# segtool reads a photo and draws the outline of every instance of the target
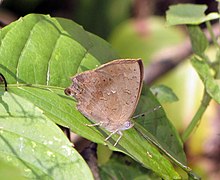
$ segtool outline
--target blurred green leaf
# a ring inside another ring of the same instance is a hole
[[[141,58],[145,65],[149,64],[152,59],[154,59],[155,54],[159,51],[170,46],[174,46],[182,43],[185,39],[185,34],[179,29],[175,27],[165,27],[165,20],[161,17],[157,17],[153,16],[142,20],[137,22],[136,19],[130,19],[125,21],[116,27],[112,33],[109,39],[110,43],[112,44],[113,48],[117,50],[117,51],[121,57],[136,58]]]
[[[110,158],[113,152],[113,151],[110,150],[107,146],[100,144],[98,144],[97,149],[97,154],[98,164],[100,165],[104,164],[109,161]]]
[[[169,86],[161,85],[155,85],[150,88],[153,94],[157,97],[158,101],[162,104],[163,103],[168,103],[166,102],[170,103],[173,102],[178,101],[178,98],[171,88],[167,87]]]
[[[197,25],[202,23],[208,21],[220,18],[220,16],[219,14],[214,12],[207,15],[205,15],[205,11],[207,8],[207,6],[206,5],[184,4],[176,4],[178,5],[173,5],[168,8],[170,9],[166,12],[166,16],[167,24],[169,25],[173,25],[190,24]]]
[[[57,123],[68,127],[74,132],[86,138],[98,143],[105,144],[104,139],[108,136],[109,132],[98,127],[89,127],[84,124],[92,123],[76,110],[76,103],[73,98],[65,96],[63,91],[65,87],[70,85],[69,77],[79,72],[94,68],[98,65],[114,59],[118,58],[111,49],[108,43],[96,36],[83,30],[83,28],[72,21],[60,18],[52,18],[48,16],[40,15],[29,15],[2,29],[2,40],[0,50],[0,70],[10,84],[8,89],[10,93],[13,93],[25,99],[34,104],[34,108],[40,109],[46,119],[51,120]],[[178,174],[174,169],[171,163],[153,146],[147,141],[133,128],[125,131],[122,139],[116,147],[111,146],[119,136],[116,135],[107,142],[110,148],[124,153],[130,156],[144,166],[151,169],[157,174],[165,179],[179,178]],[[157,122],[152,119],[152,124],[155,137],[161,139],[161,134],[157,133],[161,131],[164,139],[164,133],[168,133],[167,137],[171,135],[173,136],[163,142],[167,147],[174,147],[174,154],[184,161],[184,153],[182,147],[175,130],[163,113],[160,111]],[[141,102],[148,98],[155,102],[153,95],[141,96]],[[30,114],[29,108],[25,107],[26,114]],[[16,105],[17,102],[11,102],[12,107]],[[29,127],[29,131],[33,131],[33,127]],[[152,155],[151,159],[146,152]],[[169,140],[173,141],[171,146]],[[12,121],[9,126],[13,126]],[[10,52],[13,48],[13,53]],[[164,118],[160,119],[161,115]]]
[[[205,35],[202,31],[199,26],[193,25],[189,25],[187,26],[189,33],[192,46],[192,48],[195,54],[201,55],[206,49],[208,47],[209,43]]]
[[[72,145],[61,130],[51,121],[44,115],[42,111],[33,104],[15,94],[6,92],[3,95],[1,91],[0,102],[0,153],[0,158],[1,158],[17,166],[21,169],[23,169],[23,175],[28,178],[32,179],[93,179],[93,177],[88,166],[79,154],[72,147]]]
[[[217,79],[214,78],[211,72],[211,70],[209,66],[203,61],[199,59],[195,56],[191,59],[191,61],[193,66],[196,70],[204,84],[205,88],[207,92],[216,102],[220,103],[220,85]]]

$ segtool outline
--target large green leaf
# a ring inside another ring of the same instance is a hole
[[[205,11],[207,8],[207,6],[206,5],[186,4],[176,4],[178,5],[173,5],[168,8],[170,9],[166,12],[166,16],[167,24],[170,25],[175,25],[186,24],[197,25],[202,23],[208,21],[220,18],[220,16],[219,14],[214,12],[207,15],[205,15]]]
[[[108,132],[98,127],[89,127],[84,125],[91,122],[76,110],[76,102],[70,97],[65,96],[63,91],[65,87],[70,85],[69,77],[78,72],[93,68],[98,65],[113,59],[118,58],[105,41],[94,35],[85,31],[82,27],[69,20],[41,15],[29,15],[2,29],[1,34],[2,39],[0,51],[0,70],[10,84],[9,87],[9,92],[18,95],[15,99],[18,102],[17,98],[21,97],[31,102],[44,113],[45,117],[57,123],[68,127],[74,132],[82,136],[95,142],[105,144],[104,139],[108,136]],[[133,158],[144,166],[149,168],[165,179],[169,179],[180,178],[171,163],[153,146],[133,128],[125,131],[117,147],[112,146],[113,142],[119,137],[115,135],[107,143],[111,149],[123,152]],[[156,121],[152,119],[149,123],[157,132],[153,134],[156,139],[159,137],[159,142],[166,144],[166,148],[174,152],[173,156],[185,164],[185,159],[181,143],[177,134],[173,127],[165,116],[164,112],[160,110]],[[149,93],[142,96],[140,102],[142,110],[146,112],[146,108],[152,108],[157,104],[153,96]],[[165,137],[167,132],[167,137],[173,137],[163,142],[162,136]],[[153,104],[148,102],[149,99],[155,103]],[[148,100],[145,107],[145,100]],[[157,111],[151,114],[157,114]]]
[[[42,111],[33,104],[15,94],[6,92],[3,95],[1,91],[0,102],[0,158],[4,159],[17,166],[21,169],[23,169],[23,175],[28,178],[39,179],[93,179],[91,172],[87,165],[77,151],[73,149],[71,144],[61,130],[51,121],[44,115]]]
[[[1,73],[3,73],[9,83],[15,83],[57,85],[64,87],[68,86],[70,82],[65,80],[77,72],[80,71],[93,68],[101,62],[114,59],[116,56],[113,52],[108,50],[110,46],[102,40],[94,35],[84,31],[82,27],[69,20],[60,18],[50,18],[49,16],[37,15],[28,15],[11,24],[11,25],[2,30],[1,35],[0,62],[1,68],[0,66]]]
[[[46,115],[58,123],[71,128],[72,131],[95,142],[105,144],[104,139],[108,136],[108,132],[98,127],[88,127],[84,125],[90,123],[85,117],[78,112],[75,108],[76,103],[70,98],[65,98],[62,90],[42,90],[37,88],[29,87],[21,87],[17,88],[11,87],[10,90],[15,93],[30,100],[39,107],[44,110],[45,115]],[[143,137],[137,130],[133,128],[123,132],[123,137],[115,149],[112,145],[117,140],[118,136],[116,135],[107,143],[112,149],[123,152],[130,156],[139,162],[146,167],[151,169],[165,179],[174,178],[178,177],[169,161],[161,155],[159,151],[147,141]],[[164,114],[158,113],[159,111],[151,112],[151,116],[147,116],[145,124],[149,131],[153,131],[153,135],[157,140],[157,136],[161,136],[159,142],[162,142],[162,147],[164,143],[167,144],[165,148],[168,152],[170,150],[172,155],[182,162],[184,165],[185,159],[181,144],[176,140],[178,139],[174,130],[170,129],[170,125],[167,120]],[[151,101],[156,101],[151,94],[147,98],[144,94],[141,98],[140,105],[144,106],[143,105],[142,101],[149,101],[146,106],[141,109],[153,108]],[[145,121],[142,117],[139,121]],[[154,104],[154,106],[158,106],[160,104]],[[160,132],[159,130],[163,130]]]

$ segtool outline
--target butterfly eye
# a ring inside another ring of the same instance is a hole
[[[74,92],[72,88],[68,87],[70,88],[66,88],[64,91],[65,94],[69,96],[74,96],[75,98],[76,93]]]
[[[71,94],[71,89],[69,88],[67,88],[64,90],[65,94],[70,96]]]
[[[133,125],[134,124],[130,121],[126,121],[121,129],[123,130],[130,129]]]

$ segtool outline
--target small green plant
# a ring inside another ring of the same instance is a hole
[[[204,86],[204,92],[203,99],[199,108],[190,124],[183,134],[182,137],[183,141],[186,141],[199,122],[209,103],[212,98],[218,103],[220,103],[220,95],[219,93],[220,87],[216,80],[218,79],[220,67],[219,66],[219,61],[220,57],[219,50],[220,46],[217,41],[217,39],[214,35],[210,22],[210,20],[219,19],[219,13],[212,13],[205,15],[204,13],[207,8],[205,5],[201,5],[181,4],[183,5],[172,6],[167,13],[167,21],[169,25],[186,25],[189,33],[192,47],[194,54],[191,59],[191,62],[203,82]],[[207,38],[204,33],[198,25],[205,23],[212,41],[216,49],[216,57],[214,60],[209,58],[204,51],[209,48],[210,44]]]

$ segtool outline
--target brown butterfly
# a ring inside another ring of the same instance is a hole
[[[65,94],[75,97],[78,102],[77,109],[86,117],[90,120],[95,123],[89,126],[94,126],[99,125],[112,133],[104,140],[107,141],[113,134],[117,133],[120,135],[116,142],[115,141],[114,147],[118,143],[122,136],[122,131],[131,128],[133,125],[130,120],[136,108],[140,95],[142,87],[143,77],[143,64],[141,59],[118,59],[120,60],[115,60],[108,63],[104,64],[96,69],[83,72],[71,78],[73,84],[69,87],[65,89]]]

